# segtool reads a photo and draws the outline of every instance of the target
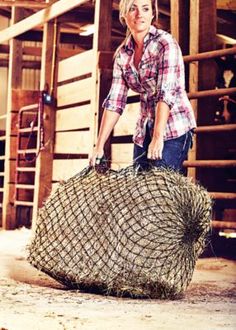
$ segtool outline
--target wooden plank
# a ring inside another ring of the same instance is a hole
[[[90,64],[94,63],[94,54],[93,50],[89,50],[89,51],[84,52],[70,57],[59,62],[58,73],[58,82],[60,82],[71,79],[72,78],[81,76],[92,72],[92,65]]]
[[[93,110],[93,116],[91,124],[92,143],[90,149],[89,153],[92,154],[93,149],[96,143],[97,139],[98,132],[101,121],[103,111],[102,107],[102,103],[109,91],[111,83],[111,70],[109,69],[100,70],[97,65],[98,61],[98,55],[100,51],[110,51],[112,44],[111,34],[112,30],[112,2],[114,2],[110,0],[108,1],[96,1],[95,6],[95,15],[94,19],[95,31],[93,39],[93,49],[96,55],[96,60],[93,67],[93,71],[92,75],[93,81],[93,97],[91,101],[91,105]],[[105,151],[108,157],[110,158],[111,151],[110,144],[110,136],[105,146]]]
[[[59,131],[71,130],[76,129],[89,128],[90,126],[92,113],[91,112],[91,105],[90,104],[66,109],[56,111],[56,126],[55,130],[58,132]]]
[[[76,49],[61,47],[59,50],[59,58],[61,59],[70,57],[82,52],[83,51],[79,48],[74,48]],[[29,55],[41,57],[42,49],[41,47],[33,46],[24,46],[23,45],[22,50],[23,55]],[[8,54],[9,52],[9,45],[1,44],[0,45],[0,53],[4,54]],[[25,65],[29,65],[27,61],[24,62],[23,60],[23,68],[25,62]]]
[[[118,170],[125,167],[130,165],[133,164],[133,144],[129,144],[113,144],[111,145],[112,169]]]
[[[217,9],[228,10],[235,11],[236,9],[236,1],[234,0],[216,0],[216,3]]]
[[[82,80],[74,82],[61,86],[58,87],[57,92],[57,106],[60,107],[78,103],[88,101],[91,99],[92,95],[92,85],[93,81],[92,78],[87,78]]]
[[[92,141],[91,136],[91,132],[89,131],[80,131],[76,132],[57,132],[55,135],[55,148],[54,152],[57,153],[72,153],[85,154],[89,153],[89,151]]]
[[[114,129],[114,131],[113,136],[117,136],[132,135],[134,134],[136,123],[140,109],[140,103],[139,102],[135,103],[127,104],[125,109]]]
[[[66,180],[73,176],[82,170],[89,165],[89,160],[87,159],[69,159],[67,160],[54,160],[53,163],[53,175],[52,180],[55,181],[61,181]]]
[[[0,44],[32,29],[49,21],[78,6],[88,2],[88,0],[59,0],[48,7],[26,18],[10,27],[0,31]]]

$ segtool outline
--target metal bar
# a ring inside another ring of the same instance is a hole
[[[195,61],[198,61],[206,59],[210,59],[223,56],[228,55],[236,54],[236,47],[233,47],[231,48],[219,50],[210,51],[196,54],[192,55],[187,55],[182,58],[184,58],[184,62],[187,63]]]
[[[236,201],[236,193],[226,192],[211,192],[209,193],[211,197],[211,198],[216,199],[229,200],[233,200],[235,199]]]
[[[30,154],[37,153],[38,150],[36,149],[18,149],[17,152],[19,154]]]
[[[219,96],[235,94],[236,93],[236,89],[235,87],[233,88],[224,88],[209,90],[200,91],[188,93],[188,98],[191,99],[197,99],[210,96]]]
[[[16,189],[21,189],[30,190],[34,190],[34,185],[24,184],[17,184],[15,185]]]
[[[222,168],[236,167],[236,160],[194,160],[192,161],[185,161],[183,165],[186,167],[202,167],[213,168],[217,168],[224,167]]]
[[[15,201],[14,204],[16,206],[28,206],[33,207],[34,203],[33,202],[25,201]]]
[[[232,131],[236,130],[236,124],[224,124],[222,125],[217,125],[205,126],[201,126],[197,127],[194,131],[196,133],[202,133],[215,132],[219,132]]]
[[[36,168],[35,170],[35,167],[18,167],[15,169],[19,172],[35,172]]]
[[[33,128],[27,127],[29,128],[20,128],[19,131],[21,133],[26,133],[37,132],[39,130],[39,126],[38,128],[37,126]]]
[[[222,229],[236,229],[236,220],[235,222],[233,221],[222,221],[224,220],[220,221],[214,220],[212,222],[212,226],[213,228]]]

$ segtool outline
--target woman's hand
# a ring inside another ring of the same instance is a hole
[[[89,161],[89,165],[92,166],[99,165],[104,155],[104,150],[102,149],[94,148],[94,150],[91,157],[90,157]]]
[[[161,137],[153,137],[150,144],[149,143],[147,158],[150,159],[162,159],[162,153],[164,145],[163,137],[159,136]]]

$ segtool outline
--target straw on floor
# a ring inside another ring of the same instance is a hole
[[[39,213],[34,234],[28,248],[28,259],[31,264],[69,287],[92,292],[122,296],[160,298],[173,298],[184,292],[191,280],[196,261],[204,249],[210,228],[211,216],[211,200],[206,190],[199,185],[193,183],[187,178],[175,172],[154,168],[146,172],[139,173],[132,166],[117,172],[109,170],[104,173],[100,173],[93,169],[87,168],[59,186],[57,190],[50,196]]]

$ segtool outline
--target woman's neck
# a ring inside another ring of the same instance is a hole
[[[146,32],[144,33],[140,33],[132,34],[135,44],[135,47],[139,49],[142,49],[143,48],[144,40],[145,37],[147,33]]]

